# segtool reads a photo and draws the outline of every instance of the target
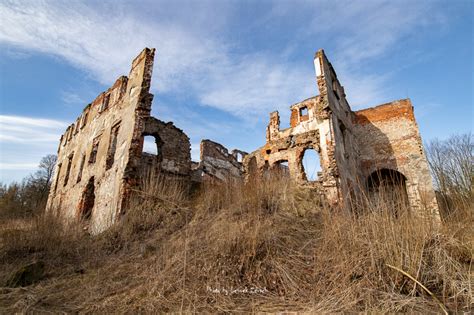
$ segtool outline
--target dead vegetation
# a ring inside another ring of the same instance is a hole
[[[264,181],[255,181],[246,185],[236,182],[204,186],[191,200],[185,198],[184,187],[179,181],[164,178],[153,185],[147,182],[118,225],[95,238],[72,226],[64,226],[53,217],[38,217],[22,227],[12,227],[2,230],[2,240],[0,278],[1,283],[0,304],[2,313],[21,312],[206,312],[302,311],[325,312],[358,311],[385,312],[442,312],[442,306],[453,312],[469,311],[473,304],[472,279],[473,235],[471,215],[460,222],[450,222],[442,226],[428,219],[413,215],[408,209],[398,209],[395,216],[394,203],[380,201],[376,204],[366,204],[356,217],[345,211],[328,208],[313,191],[292,187],[286,179],[277,176]],[[20,287],[6,286],[19,267],[40,261],[45,267],[31,285]],[[405,274],[414,278],[438,298],[439,302]]]

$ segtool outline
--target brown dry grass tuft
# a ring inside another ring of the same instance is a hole
[[[472,275],[473,242],[472,217],[466,217],[464,222],[449,222],[441,226],[402,207],[395,211],[393,203],[366,203],[356,216],[341,210],[329,208],[314,191],[293,187],[285,178],[275,177],[265,181],[257,181],[244,185],[238,182],[205,185],[190,201],[184,198],[186,190],[177,180],[162,178],[157,185],[144,184],[142,192],[119,224],[97,237],[90,237],[71,227],[65,227],[51,218],[41,218],[23,229],[2,231],[0,280],[4,281],[17,266],[39,259],[45,262],[46,274],[44,279],[28,287],[0,289],[1,312],[184,312],[215,312],[296,311],[329,312],[365,311],[374,312],[440,312],[441,308],[435,300],[410,279],[387,265],[392,265],[411,275],[435,294],[451,312],[468,311],[473,306]]]

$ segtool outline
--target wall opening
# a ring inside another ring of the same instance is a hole
[[[289,167],[288,160],[279,160],[272,165],[272,172],[279,176],[286,177],[290,177],[290,171]]]
[[[397,171],[390,169],[380,169],[375,171],[368,177],[367,182],[367,186],[369,197],[373,200],[373,198],[382,199],[382,200],[399,204],[408,204],[408,196],[406,186],[406,177],[401,173]]]
[[[60,176],[61,171],[62,163],[59,163],[57,168],[56,181],[55,179],[54,193],[56,193],[59,182]]]
[[[76,183],[79,183],[81,181],[82,177],[83,170],[85,162],[85,158],[86,158],[85,154],[83,154],[81,161],[79,170],[77,179]]]
[[[143,151],[141,152],[149,154],[156,155],[156,156],[161,155],[161,149],[162,143],[160,138],[156,135],[144,135]]]
[[[100,136],[94,138],[90,155],[89,156],[89,164],[94,164],[96,161],[99,145],[100,140]]]
[[[100,111],[100,112],[104,111],[109,107],[110,95],[111,94],[108,94],[104,96],[104,97]]]
[[[89,180],[84,190],[79,204],[78,213],[79,219],[82,220],[86,221],[90,219],[92,215],[92,211],[95,203],[95,189],[94,176],[92,176]]]
[[[116,123],[111,129],[111,132],[109,146],[106,163],[106,170],[110,169],[114,163],[115,153],[116,151],[118,134],[120,127],[120,123]]]
[[[63,186],[66,186],[68,182],[69,177],[71,168],[72,166],[73,154],[70,154],[68,158],[68,163],[67,167],[64,181]]]
[[[243,155],[239,152],[237,152],[236,155],[236,160],[240,163],[242,163],[243,159]]]
[[[307,148],[304,152],[301,160],[304,178],[305,179],[310,182],[317,181],[322,170],[320,160],[319,153],[315,150],[311,148]]]
[[[300,113],[300,117],[307,116],[308,114],[308,109],[305,105],[305,107],[301,107],[299,111]]]

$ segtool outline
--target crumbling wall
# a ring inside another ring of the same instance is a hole
[[[350,197],[350,191],[354,189],[357,176],[357,144],[353,141],[351,111],[345,97],[344,89],[340,84],[334,71],[321,49],[316,55],[314,61],[319,95],[290,106],[290,128],[280,130],[280,119],[278,111],[270,114],[270,120],[267,130],[267,140],[264,146],[247,157],[245,164],[249,166],[248,174],[252,168],[259,170],[272,167],[281,161],[288,161],[290,177],[300,185],[310,186],[320,189],[331,203],[336,204]],[[320,156],[321,172],[316,181],[310,182],[304,168],[302,161],[307,149],[314,149]],[[250,166],[250,161],[257,166]],[[341,142],[336,139],[347,139]]]
[[[362,180],[366,182],[370,175],[382,169],[394,170],[402,174],[406,179],[406,186],[409,202],[413,209],[418,209],[423,203],[437,215],[437,205],[428,164],[426,158],[411,102],[408,98],[362,110],[356,111],[354,117],[354,130],[360,149],[360,168],[362,172]]]
[[[58,150],[58,160],[47,206],[48,211],[55,211],[64,218],[81,220],[93,234],[105,229],[115,222],[124,208],[133,189],[139,182],[143,158],[143,137],[147,134],[156,134],[163,140],[161,168],[167,171],[189,176],[190,172],[190,145],[187,136],[171,124],[162,122],[150,117],[153,95],[149,92],[153,67],[154,49],[145,48],[133,61],[128,78],[124,76],[120,77],[111,88],[99,95],[92,103],[87,106],[75,123],[69,126],[61,138]]]
[[[143,142],[145,136],[150,136],[154,137],[155,142],[157,149],[157,155],[144,152],[142,152],[140,164],[144,172],[153,170],[156,174],[163,173],[183,177],[189,180],[191,166],[190,145],[190,139],[182,130],[174,126],[172,122],[164,122],[152,117],[148,117],[145,121],[144,129],[141,140]]]
[[[413,208],[418,210],[424,203],[437,214],[437,207],[427,162],[423,152],[420,135],[414,118],[413,109],[409,100],[398,101],[354,113],[349,106],[344,90],[331,64],[327,59],[322,49],[316,53],[314,63],[319,95],[290,106],[290,128],[280,130],[280,117],[278,112],[272,112],[266,132],[266,144],[246,157],[244,163],[247,177],[260,176],[282,161],[288,161],[289,177],[299,185],[313,187],[323,193],[332,204],[344,206],[349,209],[354,197],[361,194],[362,190],[368,190],[368,177],[376,171],[387,170],[390,175],[397,171],[403,176],[397,176],[396,180],[403,178],[406,182],[408,197]],[[315,149],[319,154],[322,172],[315,182],[308,182],[301,161],[304,152],[309,149]]]
[[[244,169],[241,161],[247,154],[246,152],[235,149],[230,153],[227,148],[218,143],[206,139],[201,141],[200,146],[200,162],[193,167],[193,180],[197,182],[202,182],[208,180],[216,180],[224,181],[230,178],[237,179],[242,179]]]

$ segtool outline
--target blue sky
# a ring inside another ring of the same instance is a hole
[[[68,124],[74,121],[85,105],[110,86],[118,76],[128,74],[131,61],[144,47],[155,47],[156,52],[152,91],[155,95],[152,114],[161,120],[172,121],[191,137],[193,158],[198,160],[200,139],[208,138],[221,143],[230,149],[239,148],[250,152],[264,144],[268,112],[279,109],[283,128],[289,121],[289,105],[318,94],[313,66],[313,56],[317,49],[324,48],[346,90],[347,97],[354,110],[406,97],[411,98],[424,141],[471,131],[474,123],[473,102],[473,32],[474,0],[432,1],[317,1],[82,1],[16,1],[0,0],[0,182],[17,181],[34,171],[41,157],[56,151],[59,138]]]

